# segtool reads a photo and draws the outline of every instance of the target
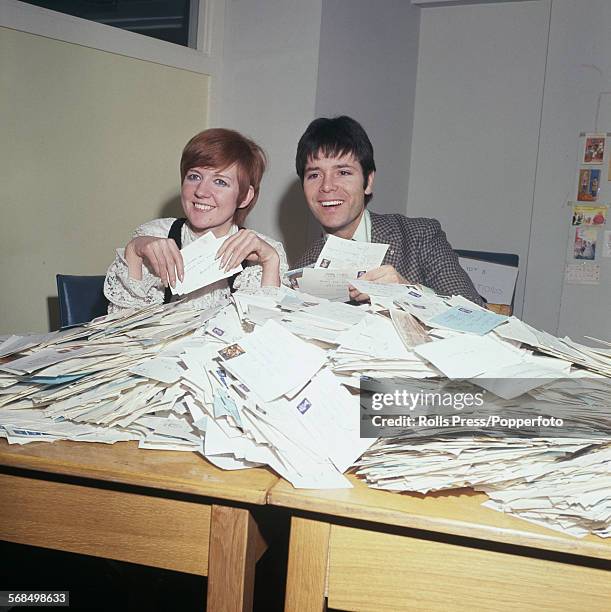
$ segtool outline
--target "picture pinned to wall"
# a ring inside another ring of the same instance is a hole
[[[603,162],[605,147],[606,134],[586,134],[585,141],[585,145],[583,163],[590,164],[602,164]]]
[[[594,261],[596,253],[597,229],[596,228],[588,227],[577,227],[575,231],[575,237],[573,251],[574,260],[583,260]]]
[[[603,242],[602,257],[609,258],[611,257],[611,231],[605,231],[603,235]]]
[[[602,205],[592,206],[573,203],[572,208],[572,226],[593,225],[597,226],[606,224],[608,210],[608,205]]]
[[[565,279],[568,284],[580,284],[595,285],[600,284],[600,265],[588,262],[582,262],[580,263],[570,263],[566,265],[565,274]]]
[[[595,201],[597,200],[600,187],[600,177],[601,171],[599,169],[581,168],[579,174],[578,201]]]

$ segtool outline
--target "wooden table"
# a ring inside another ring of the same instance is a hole
[[[0,441],[0,540],[109,558],[200,575],[208,576],[207,607],[209,611],[239,611],[252,609],[255,564],[267,547],[250,512],[250,507],[265,504],[268,491],[279,479],[266,469],[227,471],[217,469],[195,453],[141,450],[131,441],[112,445],[66,442],[8,445],[4,439]]]
[[[464,610],[516,611],[611,611],[611,541],[594,536],[577,539],[483,507],[486,496],[466,490],[426,495],[393,493],[369,488],[354,476],[349,477],[355,488],[346,490],[298,490],[281,480],[270,491],[269,503],[291,509],[292,516],[285,610],[299,612],[322,611],[326,595],[329,607],[345,610],[376,611],[422,610],[426,612]]]

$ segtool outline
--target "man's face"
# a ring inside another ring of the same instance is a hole
[[[348,239],[352,237],[358,226],[364,210],[364,196],[372,193],[374,173],[370,174],[365,185],[361,164],[356,160],[352,154],[346,154],[335,157],[325,157],[321,155],[317,157],[309,159],[305,169],[303,185],[305,196],[309,207],[315,217],[327,233]]]

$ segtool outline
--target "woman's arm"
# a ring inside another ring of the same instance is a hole
[[[160,278],[153,273],[142,261],[138,261],[136,253],[129,253],[132,247],[129,247],[130,243],[141,237],[166,238],[174,219],[170,218],[153,220],[138,227],[134,232],[132,239],[125,249],[117,249],[115,259],[109,267],[106,276],[104,287],[104,292],[109,302],[109,313],[128,308],[141,308],[149,305],[162,303],[164,298],[164,286]]]

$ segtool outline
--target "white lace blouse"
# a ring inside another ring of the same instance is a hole
[[[108,313],[112,313],[125,308],[139,308],[163,302],[165,289],[160,279],[149,271],[144,264],[142,268],[142,280],[137,280],[129,277],[127,262],[124,257],[124,248],[116,249],[116,258],[108,269],[104,285],[104,293],[109,301]],[[206,309],[227,302],[230,292],[227,279],[223,279],[213,284],[191,293],[188,297],[194,308]],[[234,281],[234,290],[254,291],[261,287],[262,269],[260,265],[247,265]],[[150,221],[138,227],[133,233],[133,237],[144,236],[167,237],[174,218],[164,218]],[[257,235],[268,243],[278,252],[280,259],[280,278],[289,269],[283,244],[257,232]],[[186,223],[182,226],[182,247],[186,246],[198,238]],[[230,231],[230,235],[238,231],[237,226],[233,225]]]

